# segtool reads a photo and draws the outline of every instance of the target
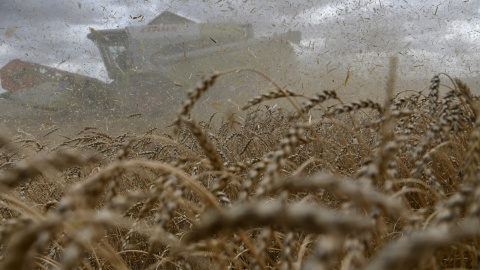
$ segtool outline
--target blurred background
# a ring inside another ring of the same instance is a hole
[[[428,87],[430,78],[436,74],[443,72],[466,81],[474,93],[479,94],[480,51],[480,2],[472,0],[430,1],[396,0],[308,1],[304,0],[288,1],[236,0],[189,1],[109,0],[102,1],[86,0],[74,1],[46,0],[6,0],[0,2],[0,68],[12,60],[17,59],[92,78],[110,85],[114,80],[109,72],[98,46],[87,35],[99,36],[105,40],[103,30],[145,26],[165,11],[195,23],[208,24],[232,22],[252,31],[255,38],[278,36],[287,33],[300,33],[298,40],[280,37],[282,43],[289,43],[297,62],[292,67],[282,62],[284,51],[269,46],[246,53],[245,57],[261,58],[265,52],[278,70],[268,69],[264,71],[284,86],[300,93],[309,94],[324,90],[335,90],[345,100],[369,99],[382,101],[389,56],[399,57],[396,91],[421,90]],[[207,61],[203,68],[204,74],[195,74],[182,82],[179,78],[171,79],[171,87],[183,92],[216,67]],[[255,88],[244,100],[269,89],[272,85],[265,84]],[[29,94],[29,98],[41,99],[43,93]],[[230,105],[243,103],[229,98]],[[220,104],[208,101],[210,108]],[[230,83],[235,80],[226,78]]]

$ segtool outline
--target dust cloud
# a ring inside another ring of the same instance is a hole
[[[42,136],[54,129],[69,136],[88,126],[107,132],[145,132],[155,127],[167,132],[183,102],[188,98],[188,91],[214,72],[249,67],[265,73],[269,77],[250,71],[230,72],[219,77],[194,106],[190,116],[201,122],[241,120],[248,114],[241,107],[252,98],[275,90],[275,84],[307,97],[324,90],[335,90],[343,102],[365,99],[381,102],[384,98],[389,57],[399,58],[396,93],[427,90],[430,78],[439,73],[445,73],[469,83],[474,94],[479,94],[479,6],[473,1],[449,1],[439,4],[434,1],[323,1],[319,3],[314,1],[278,2],[273,6],[263,1],[183,1],[182,5],[167,1],[163,5],[140,3],[126,5],[117,2],[102,6],[86,0],[74,5],[62,4],[48,9],[35,3],[2,3],[2,22],[16,13],[19,19],[2,27],[4,39],[0,45],[0,65],[4,66],[1,78],[4,93],[0,96],[2,132],[14,134],[21,131]],[[293,109],[292,103],[282,100],[274,100],[254,108],[262,110],[278,106]],[[18,59],[26,64],[6,68],[12,59]],[[296,102],[301,103],[303,98],[297,96]],[[61,9],[64,14],[52,13]],[[63,24],[51,24],[52,20]]]

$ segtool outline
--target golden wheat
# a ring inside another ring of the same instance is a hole
[[[38,137],[21,131],[13,138],[0,137],[0,268],[5,269],[344,269],[456,269],[478,268],[480,241],[480,187],[479,183],[480,139],[478,100],[465,83],[442,74],[435,75],[427,92],[403,92],[393,96],[397,62],[392,59],[385,103],[380,104],[369,100],[343,103],[335,91],[324,91],[311,97],[281,88],[263,73],[250,69],[240,69],[216,73],[204,80],[190,92],[178,116],[173,134],[162,134],[159,129],[152,129],[142,134],[105,134],[89,126],[57,145],[49,145],[43,140],[60,129],[55,128]],[[272,82],[276,89],[252,99],[242,107],[248,112],[243,119],[231,113],[219,121],[197,122],[187,117],[199,98],[225,73],[252,71]],[[288,98],[294,109],[269,107],[261,103],[278,98]],[[444,76],[451,80],[451,87],[440,82]]]

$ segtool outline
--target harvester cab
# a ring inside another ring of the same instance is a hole
[[[128,32],[124,29],[119,29],[99,31],[90,28],[91,33],[86,36],[91,40],[95,42],[99,49],[105,66],[107,70],[109,78],[115,80],[121,77],[132,67],[128,62],[127,64],[128,54],[127,50],[128,46]]]

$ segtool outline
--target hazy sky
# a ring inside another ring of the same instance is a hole
[[[398,55],[402,64],[401,71],[404,76],[432,76],[433,72],[448,72],[455,76],[478,76],[480,72],[480,0],[466,0],[435,1],[427,0],[356,0],[352,1],[312,0],[271,1],[253,0],[172,1],[130,0],[83,0],[75,1],[53,0],[0,0],[0,67],[17,58],[103,79],[107,77],[99,52],[92,42],[86,38],[90,27],[97,29],[122,28],[133,25],[144,25],[165,9],[200,22],[234,21],[242,23],[252,23],[256,32],[262,34],[292,30],[302,30],[303,41],[298,48],[300,58],[305,60],[307,65],[331,63],[348,66],[366,75],[377,72],[376,67],[386,63],[389,55]]]

